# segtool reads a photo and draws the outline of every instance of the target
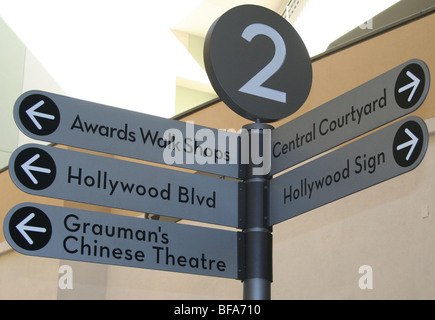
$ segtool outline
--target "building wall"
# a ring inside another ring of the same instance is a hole
[[[63,90],[48,73],[29,50],[25,46],[4,21],[0,17],[0,40],[2,47],[8,49],[0,51],[0,69],[2,73],[0,77],[0,111],[1,115],[0,122],[0,170],[7,166],[10,156],[17,146],[30,142],[30,139],[23,135],[18,129],[13,119],[13,108],[15,101],[20,94],[31,89],[39,89],[62,94]]]
[[[435,252],[435,201],[433,195],[435,188],[434,91],[431,87],[425,102],[415,114],[425,119],[431,132],[428,151],[421,165],[411,172],[274,226],[274,279],[272,290],[272,299],[435,299]],[[242,299],[242,285],[240,281],[159,271],[137,269],[23,256],[11,250],[0,235],[0,299],[102,299]],[[435,25],[435,18],[432,14],[320,59],[313,62],[313,87],[307,102],[297,113],[273,125],[278,126],[412,58],[418,58],[426,62],[431,71],[435,70],[435,43],[430,41]],[[191,120],[198,124],[224,129],[231,128],[238,129],[247,122],[220,102],[191,114],[180,120]],[[2,196],[0,213],[2,217],[16,204],[26,201],[64,205],[70,207],[78,204],[23,194],[12,184],[7,170],[0,174],[0,189]],[[73,289],[61,289],[59,282],[63,265],[69,265],[73,273]],[[370,266],[373,273],[373,289],[360,289],[359,282],[366,273],[360,273],[360,266]],[[92,207],[91,209],[130,215],[137,213]]]
[[[13,122],[12,110],[9,106],[13,104],[17,96],[21,94],[24,71],[25,47],[16,37],[14,33],[10,30],[2,19],[0,19],[0,38],[5,45],[8,46],[9,50],[0,50],[0,68],[4,76],[0,77],[0,109],[2,116],[0,119],[0,133],[2,138],[0,140],[0,168],[6,166],[10,155],[16,147],[18,142],[18,130]],[[8,137],[7,139],[3,137]]]

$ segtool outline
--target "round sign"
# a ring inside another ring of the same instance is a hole
[[[27,250],[38,250],[44,247],[50,240],[52,232],[51,222],[45,213],[36,207],[22,207],[15,212],[12,216],[9,223],[9,233],[13,241],[21,248]]]
[[[425,82],[425,73],[423,69],[420,65],[414,63],[408,65],[402,70],[397,79],[395,86],[395,92],[394,92],[396,101],[399,106],[404,109],[408,109],[412,107],[419,101],[421,96],[424,94]]]
[[[59,110],[55,103],[49,97],[39,94],[32,94],[23,99],[19,107],[19,117],[21,122],[26,129],[32,133],[41,136],[45,136],[51,134],[58,128],[60,121],[60,115]]]
[[[16,157],[14,163],[14,171],[18,180],[26,187],[33,190],[40,190],[48,188],[53,182],[56,176],[56,166],[53,158],[48,153],[41,149],[32,147],[22,150]]]
[[[415,163],[424,148],[424,137],[423,130],[417,122],[413,121],[407,121],[400,127],[396,134],[394,138],[393,145],[393,155],[396,163],[402,167],[407,167]]]
[[[273,11],[259,6],[251,5],[242,5],[229,10],[214,22],[207,34],[204,47],[204,60],[207,73],[213,87],[222,100],[234,111],[245,118],[255,121],[270,122],[279,120],[297,111],[305,101],[311,89],[312,77],[312,70],[311,61],[307,50],[302,40],[290,23]]]

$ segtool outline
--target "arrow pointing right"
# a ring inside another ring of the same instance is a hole
[[[398,151],[410,146],[412,148],[410,148],[406,157],[407,162],[408,161],[412,154],[419,140],[407,127],[405,130],[405,133],[412,139],[408,141],[397,146],[396,149]]]
[[[55,119],[55,116],[48,114],[36,111],[39,107],[40,107],[45,103],[44,100],[41,100],[26,111],[27,114],[31,120],[40,131],[42,128],[41,124],[39,122],[36,118],[37,117],[53,120]]]
[[[31,246],[33,243],[33,241],[27,233],[27,231],[37,232],[41,233],[45,233],[47,228],[39,227],[25,225],[35,217],[35,213],[31,213],[23,220],[19,223],[16,227],[20,233],[26,240]]]
[[[413,80],[412,82],[400,88],[399,88],[398,92],[401,93],[411,88],[413,88],[408,98],[408,102],[410,102],[412,99],[416,91],[418,86],[420,83],[420,79],[415,76],[414,74],[407,70],[406,75]]]
[[[36,179],[32,173],[32,171],[44,173],[51,173],[51,170],[47,168],[43,168],[31,165],[36,161],[36,160],[40,158],[40,154],[35,154],[34,156],[21,165],[21,167],[30,179],[35,185],[38,184],[38,180]]]

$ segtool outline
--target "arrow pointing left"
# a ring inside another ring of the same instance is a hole
[[[51,173],[51,170],[47,168],[43,168],[31,165],[36,161],[36,160],[40,158],[40,154],[35,154],[35,155],[21,165],[21,167],[34,184],[38,184],[38,181],[32,173],[32,171],[44,173],[48,174]]]
[[[53,115],[40,112],[36,111],[37,109],[43,105],[44,105],[45,101],[43,100],[40,101],[28,109],[26,112],[29,117],[36,127],[40,130],[42,129],[42,127],[38,120],[35,118],[37,117],[53,120],[55,119],[55,116]]]
[[[43,233],[47,232],[46,228],[41,227],[29,226],[26,224],[35,217],[35,213],[31,213],[23,220],[17,225],[16,226],[17,229],[20,233],[31,246],[33,243],[33,241],[27,233],[27,231]]]

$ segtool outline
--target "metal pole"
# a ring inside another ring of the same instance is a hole
[[[253,169],[262,165],[252,163],[252,141],[256,142],[257,139],[252,140],[252,130],[256,128],[259,135],[258,139],[259,147],[257,150],[265,156],[265,152],[270,152],[270,150],[263,150],[263,129],[273,130],[272,126],[262,123],[257,122],[243,126],[248,132],[250,146],[249,153],[249,164],[247,165],[246,178],[244,181],[246,189],[245,205],[246,211],[246,226],[243,230],[245,237],[245,275],[243,283],[243,299],[248,300],[269,300],[271,296],[272,268],[272,228],[268,226],[269,214],[269,171],[259,175],[253,175]]]

